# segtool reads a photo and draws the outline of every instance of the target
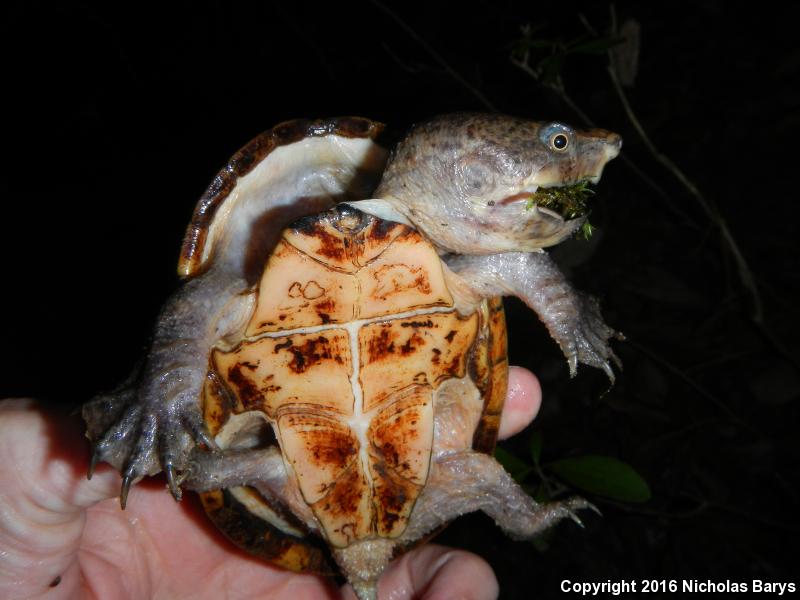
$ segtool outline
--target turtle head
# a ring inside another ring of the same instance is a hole
[[[559,122],[537,122],[501,115],[458,114],[442,116],[416,126],[398,146],[392,156],[376,193],[377,197],[388,201],[443,249],[461,253],[490,253],[508,251],[528,251],[557,244],[580,228],[586,218],[587,185],[597,183],[607,162],[618,155],[621,145],[620,135],[599,129],[581,131]]]

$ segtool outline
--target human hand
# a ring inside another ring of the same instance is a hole
[[[131,489],[126,510],[119,509],[120,475],[108,466],[99,466],[91,481],[86,479],[89,451],[81,441],[83,427],[77,417],[63,417],[46,410],[31,400],[11,400],[0,403],[0,598],[24,598],[176,598],[263,597],[278,600],[333,599],[341,596],[331,579],[286,571],[243,553],[221,539],[193,494],[177,505],[157,479],[146,479]],[[395,600],[449,598],[489,599],[498,596],[497,582],[488,564],[474,554],[428,543],[409,552],[391,564],[380,580],[378,595]],[[532,373],[512,366],[509,378],[509,390],[499,432],[500,438],[509,437],[524,428],[537,414],[542,394]],[[341,591],[348,600],[355,597],[349,585]]]

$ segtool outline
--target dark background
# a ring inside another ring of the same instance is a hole
[[[584,123],[563,96],[513,65],[509,58],[524,24],[538,25],[531,64],[559,52],[560,42],[572,49],[550,75],[559,75],[571,100],[597,124],[624,135],[624,158],[611,163],[599,188],[591,221],[599,228],[591,242],[572,242],[556,253],[577,286],[601,297],[606,318],[630,340],[616,346],[626,368],[610,393],[603,374],[584,367],[574,380],[535,316],[514,299],[507,302],[512,360],[538,372],[544,389],[544,409],[532,427],[505,447],[527,463],[531,431],[541,432],[544,475],[558,489],[558,480],[546,467],[557,459],[584,454],[610,455],[633,466],[650,484],[652,500],[637,504],[590,495],[605,517],[585,516],[586,531],[566,523],[539,545],[509,541],[482,515],[460,519],[439,539],[481,553],[497,570],[504,598],[557,597],[560,580],[597,581],[628,579],[796,580],[798,481],[799,345],[797,139],[800,129],[800,53],[796,36],[797,11],[764,3],[616,3],[619,24],[633,18],[641,26],[638,76],[626,96],[650,139],[706,197],[710,212],[653,156],[629,119],[608,77],[606,53],[586,53],[568,43],[588,35],[579,13],[603,36],[609,35],[609,6],[601,2],[398,3],[394,17],[372,1],[312,4],[287,2],[133,4],[6,2],[0,30],[4,107],[1,234],[4,349],[0,396],[26,395],[73,407],[123,379],[143,352],[158,308],[177,283],[175,268],[180,241],[197,197],[231,154],[257,133],[288,118],[357,114],[386,122],[397,135],[422,118],[453,110],[495,110],[526,117]],[[750,270],[753,286],[732,252],[732,239]]]

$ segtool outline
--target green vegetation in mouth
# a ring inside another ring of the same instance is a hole
[[[531,195],[526,204],[526,210],[539,206],[556,212],[568,220],[583,217],[589,214],[589,210],[587,206],[590,197],[594,195],[594,191],[590,189],[587,180],[570,186],[541,188]],[[586,219],[581,228],[581,233],[585,239],[589,239],[593,231],[593,226]]]

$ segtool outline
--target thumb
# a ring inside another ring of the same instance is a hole
[[[379,581],[379,597],[387,597],[397,600],[410,600],[419,598],[425,600],[445,600],[456,598],[467,600],[495,600],[498,596],[498,584],[496,578],[489,565],[481,558],[471,553],[433,544],[425,544],[414,549],[391,563]],[[355,598],[351,587],[347,585],[344,589],[344,597],[348,599]]]
[[[55,585],[59,580],[55,577],[74,564],[86,517],[85,509],[98,501],[118,495],[120,476],[106,469],[90,482],[85,477],[88,461],[88,446],[82,438],[79,419],[47,410],[32,399],[0,400],[0,545],[4,565],[0,573],[0,597],[27,597],[40,594],[48,583]]]

